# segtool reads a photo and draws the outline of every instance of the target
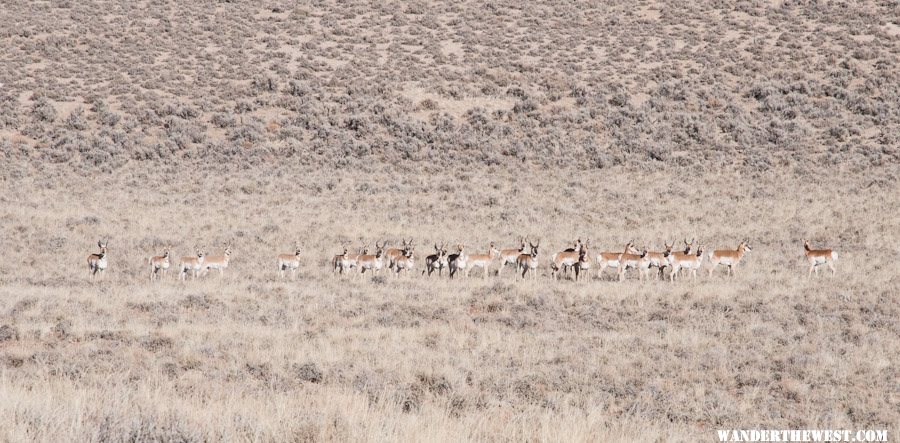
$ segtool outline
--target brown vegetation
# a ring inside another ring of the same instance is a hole
[[[587,4],[496,2],[492,3],[208,2],[23,2],[5,5],[0,17],[0,244],[0,440],[554,440],[711,439],[718,428],[899,428],[900,277],[891,259],[900,243],[898,37],[890,3],[800,4],[793,2]],[[654,251],[685,236],[698,238],[708,249],[732,249],[745,238],[754,246],[733,277],[702,272],[697,281],[614,281],[614,276],[551,280],[548,259],[577,238],[591,238],[591,251],[620,250],[630,238]],[[541,244],[537,279],[517,282],[508,268],[501,279],[421,277],[432,243],[463,244],[473,251],[517,247],[522,234]],[[345,243],[399,242],[414,237],[416,272],[401,275],[333,276],[331,261]],[[171,244],[171,257],[189,256],[202,248],[218,255],[233,241],[227,272],[179,282],[176,271],[150,284],[147,261]],[[836,276],[808,279],[803,240],[840,252]],[[298,279],[280,279],[277,257],[302,244]],[[92,282],[85,257],[108,239],[108,269]]]

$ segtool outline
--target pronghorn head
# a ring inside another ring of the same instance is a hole
[[[519,251],[522,252],[524,251],[526,245],[527,237],[521,237],[520,240],[520,246]]]
[[[380,258],[383,254],[384,250],[384,248],[387,244],[387,242],[383,242],[380,246],[376,240],[376,255],[375,253],[376,258]]]
[[[749,240],[745,240],[740,243],[738,247],[738,251],[744,253],[752,251],[752,249],[749,244],[748,241]]]
[[[626,244],[625,248],[625,252],[628,253],[635,254],[639,254],[640,252],[635,247],[635,240],[631,240]]]
[[[588,251],[590,240],[583,242],[579,251],[579,262],[584,262],[586,258]]]
[[[699,257],[702,257],[702,255],[705,249],[705,246],[702,244],[700,244],[697,249],[696,255]]]
[[[108,242],[104,240],[98,240],[98,247],[100,248],[100,252],[101,254],[105,254],[107,251],[107,244]]]
[[[169,258],[170,254],[170,250],[171,246],[169,245],[164,248],[164,251],[163,258]]]
[[[538,240],[537,243],[531,243],[530,241],[528,242],[530,247],[531,247],[531,254],[529,254],[533,257],[537,257],[540,243],[540,240]]]
[[[465,247],[461,244],[457,244],[457,249],[458,253],[462,253]]]
[[[672,244],[669,244],[664,242],[665,248],[663,255],[664,257],[668,257],[672,252],[675,243],[673,240]]]
[[[686,254],[690,254],[693,249],[696,242],[696,238],[692,238],[691,243],[687,242],[686,238],[682,241],[684,241],[685,247],[684,253]]]
[[[227,243],[224,251],[224,255],[227,257],[229,257],[232,253],[232,243],[230,242],[228,243]]]
[[[811,251],[811,249],[810,244],[808,240],[804,240],[804,249],[807,251]]]
[[[299,257],[301,252],[300,249],[300,242],[298,241],[296,242],[295,243],[295,256]]]
[[[199,258],[203,258],[206,254],[203,250],[203,248],[199,248],[197,251],[197,257]]]

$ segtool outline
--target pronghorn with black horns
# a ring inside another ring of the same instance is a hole
[[[690,253],[675,252],[669,256],[671,269],[670,274],[670,281],[674,281],[679,271],[684,270],[691,275],[693,280],[697,278],[697,271],[701,268],[703,259],[704,245],[700,244],[697,248],[696,252],[693,251],[693,240],[687,249]]]
[[[100,249],[99,253],[90,254],[87,258],[87,263],[89,267],[90,276],[93,278],[98,273],[103,274],[108,265],[107,251],[108,253],[107,245],[109,241],[100,239],[97,244]]]
[[[670,253],[668,257],[669,265],[671,268],[673,261],[684,260],[692,260],[696,253],[695,247],[696,243],[696,239],[693,237],[690,243],[685,238],[683,241],[686,248],[682,251],[675,251]],[[671,279],[671,270],[670,272],[670,281]]]
[[[551,277],[557,280],[559,279],[559,273],[562,272],[568,275],[568,269],[578,263],[582,255],[581,252],[585,248],[587,243],[582,243],[581,239],[579,239],[574,242],[574,247],[566,249],[553,255],[550,265],[551,271]]]
[[[712,277],[714,271],[718,265],[726,266],[729,275],[734,276],[734,269],[742,260],[744,256],[753,250],[746,239],[740,243],[735,250],[713,250],[708,253],[708,258],[711,265],[709,272],[709,277]]]
[[[425,268],[422,273],[424,276],[427,270],[427,275],[430,276],[436,269],[441,276],[442,274],[442,270],[448,266],[448,258],[446,246],[446,241],[439,246],[436,244],[434,245],[435,253],[426,257],[425,262]]]
[[[394,263],[394,267],[395,275],[399,277],[400,273],[405,270],[407,272],[408,276],[414,268],[414,263],[413,250],[410,244],[409,247],[404,250],[403,254],[400,258],[396,259]]]
[[[838,253],[830,249],[821,249],[817,250],[811,249],[808,239],[804,243],[805,255],[809,265],[808,277],[812,276],[813,270],[818,276],[818,266],[825,264],[830,268],[833,277],[836,273],[834,262],[838,260]]]
[[[529,270],[532,274],[532,279],[536,278],[538,268],[539,264],[538,257],[540,240],[535,244],[528,242],[531,249],[530,254],[521,254],[518,256],[516,261],[517,265],[517,269],[521,271],[521,277],[524,279]]]
[[[494,260],[500,256],[500,252],[496,247],[494,242],[490,242],[487,254],[472,254],[468,256],[468,265],[466,271],[466,275],[468,278],[469,273],[476,268],[483,268],[483,278],[487,278],[491,264]]]
[[[573,265],[575,276],[575,280],[578,281],[580,273],[585,271],[589,271],[590,267],[590,256],[588,250],[589,241],[586,241],[581,247],[579,251],[579,257],[577,262]]]
[[[672,244],[664,243],[665,247],[664,251],[658,252],[648,251],[645,257],[646,265],[646,269],[642,268],[640,269],[646,272],[649,278],[650,269],[657,268],[656,279],[658,280],[663,273],[664,268],[669,266],[668,256],[672,254],[674,246],[674,240]]]
[[[457,253],[448,256],[449,277],[452,279],[457,273],[461,272],[466,276],[466,269],[468,262],[468,257],[465,253],[465,246],[462,244],[457,244]]]
[[[153,256],[148,261],[150,269],[149,278],[151,282],[155,279],[159,279],[161,273],[165,275],[170,267],[170,246],[166,246],[164,249],[164,253],[160,256]]]
[[[296,278],[296,272],[300,266],[300,257],[301,253],[300,242],[295,243],[294,253],[287,253],[278,255],[277,260],[277,267],[282,279],[285,277],[285,271],[290,269],[292,277]]]

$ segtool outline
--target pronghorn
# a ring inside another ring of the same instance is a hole
[[[565,249],[563,252],[578,252],[580,251],[582,246],[582,242],[580,238],[579,238],[574,241],[573,242],[573,247]]]
[[[456,273],[461,272],[465,274],[468,261],[468,256],[464,253],[465,246],[461,244],[457,244],[457,253],[448,256],[449,277],[453,278]]]
[[[584,245],[579,237],[573,243],[573,247],[567,248],[561,252],[572,252],[576,253],[576,254],[580,252]],[[567,278],[568,277],[568,273],[570,266],[564,266],[562,269]]]
[[[696,253],[692,252],[688,254],[677,252],[670,255],[669,260],[671,268],[670,275],[670,281],[674,281],[675,278],[679,271],[683,269],[692,275],[692,279],[697,278],[697,272],[702,265],[703,257],[704,247],[701,243],[697,249]],[[691,242],[691,249],[692,247],[694,242]]]
[[[668,256],[671,255],[674,245],[674,241],[671,245],[666,243],[665,243],[665,250],[661,252],[647,252],[645,259],[647,265],[646,269],[641,268],[648,274],[651,268],[657,268],[656,278],[658,280],[663,273],[663,269],[669,266]]]
[[[518,256],[516,261],[518,270],[521,270],[521,277],[524,279],[528,271],[532,271],[532,279],[536,278],[537,270],[539,264],[538,259],[538,250],[540,241],[538,240],[537,244],[533,244],[529,242],[532,251],[528,254],[521,254]]]
[[[277,260],[278,270],[281,278],[285,278],[285,270],[290,270],[292,274],[292,278],[296,276],[296,272],[300,266],[300,256],[301,252],[299,242],[295,243],[295,251],[293,254],[289,253],[278,255]]]
[[[393,269],[395,261],[405,259],[405,256],[408,249],[412,247],[412,239],[409,240],[401,239],[402,248],[388,248],[385,252],[385,256],[388,261],[388,268]]]
[[[648,253],[646,245],[639,253],[622,252],[618,259],[618,277],[619,281],[623,281],[625,278],[625,274],[628,269],[638,269],[639,278],[642,282],[645,273],[644,271],[649,268],[649,260],[644,260]]]
[[[727,266],[728,274],[734,277],[734,267],[738,265],[742,260],[745,254],[751,252],[752,250],[747,240],[741,242],[735,250],[713,250],[708,253],[708,258],[711,265],[712,265],[709,270],[709,276],[712,277],[714,271],[719,264]]]
[[[597,262],[598,272],[597,271],[598,278],[601,278],[604,270],[608,268],[618,269],[620,263],[619,261],[620,257],[623,253],[638,254],[639,252],[634,247],[634,240],[627,243],[623,252],[613,252],[609,251],[598,254],[596,258]]]
[[[551,276],[557,280],[559,279],[559,272],[561,271],[568,274],[568,269],[578,263],[581,256],[581,251],[586,247],[586,243],[584,244],[579,239],[574,242],[574,247],[566,249],[553,255],[550,265],[551,271]]]
[[[691,257],[695,256],[696,250],[695,252],[696,239],[693,237],[690,243],[687,242],[686,238],[683,240],[685,247],[684,251],[679,251],[671,252],[668,257],[669,265],[670,267],[673,260],[692,259]]]
[[[108,263],[107,258],[107,240],[98,240],[97,244],[100,249],[99,253],[91,254],[87,257],[87,264],[88,264],[91,277],[94,277],[98,272],[103,273],[107,267]]]
[[[579,275],[582,271],[588,271],[590,267],[590,257],[588,253],[588,243],[590,242],[585,242],[582,246],[579,252],[579,257],[577,262],[573,265],[575,276],[575,280],[578,281]]]
[[[492,261],[500,255],[500,251],[496,249],[494,242],[490,242],[487,254],[473,254],[467,257],[469,262],[466,271],[466,276],[468,277],[470,272],[474,269],[479,267],[483,269],[483,278],[487,278]]]
[[[376,251],[374,255],[367,254],[359,255],[357,258],[357,266],[359,267],[361,275],[367,270],[371,270],[375,273],[379,273],[383,266],[384,247],[386,243],[379,245],[376,240]]]
[[[338,255],[335,255],[333,259],[330,260],[333,267],[332,274],[336,271],[338,271],[342,274],[346,271],[348,272],[357,266],[359,257],[369,253],[369,245],[367,244],[360,249],[358,253],[352,254],[350,252],[350,246],[348,243],[344,243],[344,252]]]
[[[224,276],[224,270],[229,266],[230,256],[232,253],[232,246],[230,242],[226,245],[223,255],[213,256],[207,256],[204,261],[202,266],[205,273],[212,269],[216,269],[220,272],[220,276]]]
[[[202,249],[198,249],[196,256],[183,256],[180,260],[180,280],[185,281],[188,271],[191,271],[194,278],[196,279],[202,269],[206,257],[206,253]]]
[[[500,276],[504,268],[510,264],[517,266],[517,260],[520,254],[524,253],[527,238],[521,236],[520,241],[520,246],[516,248],[503,249],[499,251],[500,264],[497,275]]]
[[[442,270],[448,266],[447,251],[445,243],[443,243],[439,248],[437,244],[434,245],[436,253],[426,257],[425,262],[425,268],[422,272],[423,276],[426,272],[429,277],[436,269],[439,273],[439,276],[442,275]]]
[[[804,241],[805,255],[810,266],[809,270],[808,277],[812,276],[813,270],[818,276],[818,266],[825,264],[832,270],[832,278],[836,273],[834,262],[838,260],[838,252],[828,249],[812,250],[808,241]]]
[[[411,247],[404,251],[404,255],[394,261],[394,268],[395,274],[399,277],[401,271],[406,270],[408,275],[414,268],[414,262],[413,251]]]
[[[170,248],[168,245],[164,250],[163,255],[151,257],[148,261],[149,262],[150,272],[149,277],[151,281],[158,279],[161,271],[165,276],[170,266]]]

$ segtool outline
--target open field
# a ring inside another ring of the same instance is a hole
[[[279,2],[9,2],[0,12],[0,315],[0,441],[389,440],[712,441],[716,429],[888,429],[892,438],[900,428],[900,273],[893,260],[900,252],[900,78],[897,73],[900,33],[891,1],[827,5],[784,2],[587,4],[554,2],[429,3]],[[592,240],[592,253],[620,248],[630,239],[659,250],[664,242],[696,237],[709,248],[730,249],[747,237],[754,248],[730,279],[722,271],[690,282],[614,282],[612,273],[578,282],[549,280],[548,257],[579,237]],[[540,277],[517,282],[512,274],[455,280],[419,275],[433,243],[445,241],[484,251],[491,240],[510,248],[521,234],[542,241]],[[342,244],[410,238],[417,242],[414,276],[334,276],[329,263]],[[226,275],[177,282],[177,259],[202,247],[217,255],[229,240],[235,247]],[[839,251],[837,278],[806,278],[802,239]],[[109,240],[109,270],[92,282],[85,259],[101,236]],[[147,259],[171,243],[174,261],[167,278],[149,283]],[[279,280],[275,258],[302,244],[299,278]]]
[[[898,272],[890,263],[871,259],[881,252],[897,253],[898,218],[878,215],[899,205],[897,193],[864,192],[848,182],[827,193],[788,177],[785,184],[764,176],[756,184],[732,175],[693,178],[691,192],[665,174],[652,174],[628,192],[604,191],[632,183],[626,176],[584,172],[582,189],[512,191],[516,177],[503,173],[461,181],[454,191],[430,192],[425,178],[385,169],[370,173],[379,178],[365,196],[315,191],[316,176],[353,189],[354,175],[300,171],[274,179],[244,174],[228,183],[207,175],[203,184],[244,189],[224,198],[206,194],[182,195],[166,185],[155,194],[132,187],[97,201],[91,193],[55,187],[7,199],[2,241],[22,251],[0,260],[0,324],[11,326],[15,336],[0,343],[3,397],[4,437],[55,440],[61,436],[214,439],[222,438],[445,439],[494,437],[591,440],[638,435],[711,439],[715,428],[895,427],[898,422]],[[720,274],[694,282],[582,281],[550,281],[545,265],[537,281],[516,282],[509,271],[501,278],[454,280],[420,277],[334,277],[327,262],[343,240],[415,238],[421,250],[438,238],[484,246],[490,240],[510,243],[518,232],[541,237],[546,250],[559,250],[577,234],[611,248],[632,237],[661,245],[662,239],[696,235],[709,245],[733,247],[739,235],[751,238],[755,248],[732,281]],[[176,258],[202,243],[216,252],[232,237],[236,253],[224,279],[213,274],[181,285],[173,274],[158,284],[147,284],[146,259],[171,242]],[[839,278],[806,280],[800,235],[840,245]],[[95,249],[96,233],[109,233],[110,269],[103,281],[89,283],[84,256]],[[275,254],[290,251],[295,239],[307,250],[297,282],[276,277]],[[89,183],[128,182],[127,173],[108,178],[70,180],[75,190]],[[715,184],[724,181],[735,185],[720,191]],[[295,193],[277,191],[298,182]],[[585,220],[583,227],[560,220]]]

